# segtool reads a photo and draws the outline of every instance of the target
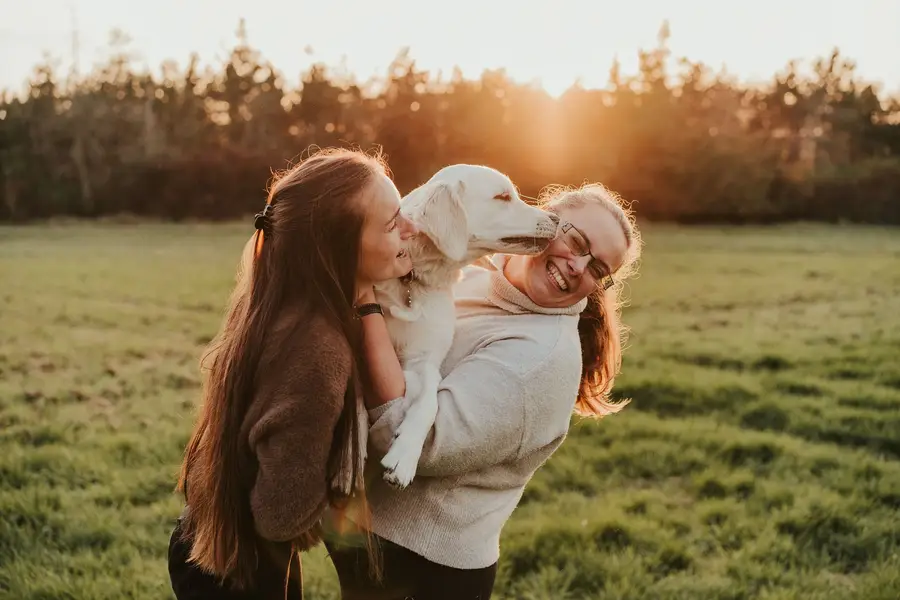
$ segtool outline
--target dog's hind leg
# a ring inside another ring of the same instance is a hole
[[[420,393],[411,404],[398,428],[390,449],[380,462],[385,469],[383,479],[392,486],[402,489],[411,483],[416,473],[423,446],[434,422],[438,410],[437,393],[441,378],[439,368],[427,362],[419,364]]]

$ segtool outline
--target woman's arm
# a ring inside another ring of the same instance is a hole
[[[284,361],[265,378],[256,402],[263,403],[249,431],[248,441],[257,463],[256,477],[250,495],[250,506],[257,531],[265,539],[280,541],[298,538],[314,526],[328,505],[328,464],[337,422],[342,412],[352,359],[349,344],[334,331],[313,324],[305,336],[295,338],[283,351]],[[306,356],[305,361],[292,359]]]
[[[391,341],[384,317],[380,314],[375,313],[361,317],[363,356],[367,371],[370,390],[365,399],[366,407],[371,410],[390,401],[404,396],[406,392],[406,383],[402,368]],[[359,297],[358,304],[373,303],[375,299],[374,290],[368,289]]]
[[[558,348],[543,352],[543,358],[528,365],[514,359],[530,353],[527,345],[536,344],[534,340],[512,338],[493,341],[461,361],[442,381],[438,395],[438,412],[419,459],[417,474],[427,476],[447,476],[469,472],[517,458],[522,454],[551,441],[568,425],[580,382],[580,361]],[[403,418],[407,407],[402,398],[369,411],[371,422],[369,440],[380,454],[386,453]]]

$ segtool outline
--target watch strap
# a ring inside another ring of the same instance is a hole
[[[361,318],[373,314],[379,314],[384,315],[384,313],[381,305],[377,303],[366,303],[356,307],[356,317]]]

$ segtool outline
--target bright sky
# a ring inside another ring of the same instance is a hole
[[[743,80],[767,80],[793,58],[803,59],[828,54],[834,45],[857,62],[860,75],[881,82],[892,92],[900,91],[900,0],[753,0],[551,0],[396,0],[242,0],[0,0],[0,88],[19,90],[34,64],[47,52],[67,70],[73,57],[73,25],[77,25],[82,72],[104,58],[111,29],[120,28],[130,36],[141,63],[156,71],[163,60],[174,59],[183,66],[193,50],[207,63],[223,59],[232,45],[239,17],[245,17],[250,42],[272,61],[293,87],[298,84],[300,72],[316,59],[335,66],[342,58],[361,80],[383,72],[399,48],[408,45],[419,66],[448,73],[456,63],[467,76],[476,76],[485,68],[504,67],[518,81],[541,80],[550,93],[560,93],[578,76],[587,86],[604,85],[613,56],[618,55],[627,74],[635,71],[637,48],[651,48],[663,19],[669,18],[672,32],[670,45],[675,55],[701,60],[716,68],[723,66]],[[309,45],[315,50],[312,57],[303,51]]]

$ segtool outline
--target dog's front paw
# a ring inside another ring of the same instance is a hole
[[[413,480],[415,476],[416,464],[409,465],[407,461],[401,461],[394,470],[386,470],[383,475],[383,480],[390,486],[395,489],[400,490],[405,489]]]
[[[409,437],[398,437],[394,441],[389,451],[380,462],[385,469],[383,480],[396,489],[403,489],[411,483],[415,476],[420,452],[418,448],[412,447],[407,441]]]
[[[389,487],[395,490],[399,491],[405,489],[405,485],[401,484],[394,471],[390,470],[385,470],[382,477]]]

